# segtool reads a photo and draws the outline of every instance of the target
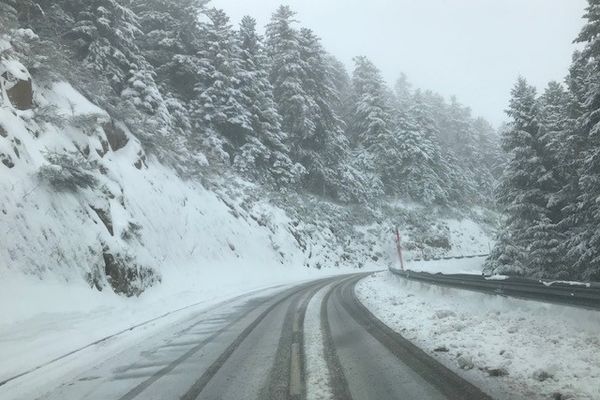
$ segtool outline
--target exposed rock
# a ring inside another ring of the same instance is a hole
[[[109,145],[107,141],[103,139],[101,139],[100,142],[102,147],[101,148],[101,149],[96,148],[96,151],[99,156],[99,157],[103,158],[108,152],[110,148],[109,149]]]
[[[110,147],[114,152],[126,146],[129,140],[126,134],[114,121],[110,121],[101,125],[105,133],[109,143]]]
[[[539,370],[534,371],[532,375],[535,380],[542,382],[546,380],[554,377],[555,376],[551,373],[547,371],[542,369],[537,369]]]
[[[33,87],[31,78],[24,80],[17,79],[10,74],[10,72],[6,72],[2,74],[2,78],[6,81],[15,81],[11,86],[5,90],[11,103],[14,107],[20,110],[28,110],[33,108]]]
[[[508,333],[512,334],[518,332],[519,329],[518,326],[514,325],[515,326],[510,326],[507,330]]]
[[[95,207],[91,205],[90,204],[90,208],[96,213],[107,229],[111,236],[114,236],[114,233],[112,221],[110,214],[110,211]]]
[[[8,134],[4,127],[0,124],[0,136],[5,138],[9,135]]]
[[[107,141],[105,140],[101,140],[101,142],[103,154],[104,156],[109,150],[109,145]]]
[[[444,236],[433,236],[435,237],[431,237],[425,238],[424,242],[427,246],[435,248],[439,248],[449,250],[451,249],[451,244],[449,238]]]
[[[134,296],[138,296],[147,288],[157,283],[161,282],[160,276],[152,269],[148,267],[138,265],[131,257],[124,257],[119,254],[112,254],[105,245],[103,253],[103,258],[105,266],[105,272],[107,280],[113,289],[115,293],[125,295],[129,297]]]
[[[0,153],[0,160],[5,166],[9,168],[13,168],[15,165],[13,161],[11,156],[3,153]]]
[[[125,241],[131,241],[135,239],[140,240],[141,240],[141,236],[142,226],[138,224],[131,222],[129,222],[126,228],[121,233],[121,238]]]
[[[469,356],[459,356],[457,360],[457,365],[458,365],[460,369],[466,370],[470,370],[474,368],[474,364],[471,357]]]
[[[503,367],[498,367],[500,368],[485,368],[485,370],[491,378],[492,377],[497,377],[508,376],[509,374],[508,370],[507,369]]]
[[[445,346],[439,346],[441,347],[437,347],[432,351],[437,352],[449,352],[449,349]]]
[[[571,400],[576,399],[576,396],[574,394],[570,393],[568,393],[554,392],[551,397],[552,400]]]
[[[436,310],[434,316],[439,319],[443,319],[449,317],[455,317],[456,315],[456,313],[452,311],[448,310]]]
[[[137,154],[138,158],[134,164],[135,167],[140,170],[143,168],[141,167],[145,167],[147,168],[146,162],[146,158],[145,154],[141,151],[140,150]]]

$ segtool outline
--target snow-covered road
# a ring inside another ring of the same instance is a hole
[[[415,347],[376,320],[354,297],[354,285],[366,274],[354,274],[319,279],[311,282],[234,297],[209,308],[186,313],[185,318],[167,316],[168,323],[140,328],[115,340],[107,340],[85,350],[85,355],[77,354],[60,360],[0,386],[0,399],[100,399],[104,400],[159,399],[370,399],[393,398],[420,399],[487,399],[486,395],[424,353],[415,352]]]
[[[591,311],[431,286],[404,280],[387,272],[332,276],[240,293],[182,310],[95,344],[0,385],[0,398],[8,400],[33,399],[55,400],[210,399],[305,399],[309,400],[432,399],[600,399],[597,383],[600,378],[599,341],[600,313]],[[11,339],[4,335],[2,342],[5,348]],[[3,370],[11,369],[3,358]]]

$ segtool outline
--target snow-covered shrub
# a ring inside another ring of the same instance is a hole
[[[69,123],[74,127],[79,129],[83,131],[86,135],[91,136],[97,132],[98,122],[106,118],[104,115],[91,113],[93,114],[79,114],[75,115],[69,119]]]
[[[69,153],[50,153],[45,156],[49,164],[41,166],[36,175],[40,181],[49,183],[56,191],[76,192],[80,189],[93,188],[97,186],[97,180],[92,173],[96,167],[96,163],[88,161],[80,153],[74,152]]]
[[[128,242],[133,240],[134,239],[140,240],[141,238],[141,234],[142,226],[136,223],[130,222],[129,222],[126,228],[122,231],[121,235],[121,239]]]
[[[35,108],[34,119],[38,124],[49,124],[61,128],[66,125],[66,121],[64,117],[58,112],[58,108],[54,105],[48,105],[44,106]]]
[[[152,268],[138,264],[134,258],[128,255],[114,254],[105,247],[103,255],[105,266],[105,272],[106,278],[113,289],[115,293],[125,295],[129,297],[134,296],[138,296],[147,288],[161,282],[162,279],[159,273]]]

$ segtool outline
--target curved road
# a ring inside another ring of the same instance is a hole
[[[39,398],[51,400],[88,399],[92,400],[209,399],[251,400],[290,399],[327,398],[338,400],[436,399],[486,400],[488,396],[440,364],[375,318],[354,296],[354,285],[367,274],[355,274],[306,283],[268,297],[238,298],[220,305],[208,313],[202,312],[152,335],[146,340],[73,374],[70,379]],[[321,343],[304,343],[305,319],[310,301],[322,301],[318,307],[309,307],[319,313]],[[321,346],[324,371],[311,371],[304,348],[315,345]],[[329,395],[323,397],[307,388],[307,374],[324,375]]]

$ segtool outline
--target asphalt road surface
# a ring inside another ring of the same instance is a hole
[[[156,333],[147,339],[92,365],[77,371],[70,379],[39,397],[46,400],[127,400],[210,399],[245,400],[296,399],[319,398],[307,385],[307,374],[325,374],[330,398],[338,400],[438,399],[485,400],[488,396],[440,364],[375,318],[354,296],[354,285],[366,274],[357,274],[325,279],[300,285],[267,297],[237,298],[221,304],[209,312],[201,312]],[[319,314],[325,371],[310,371],[305,353],[305,319],[311,298],[314,302],[318,292],[320,305],[310,308]]]

